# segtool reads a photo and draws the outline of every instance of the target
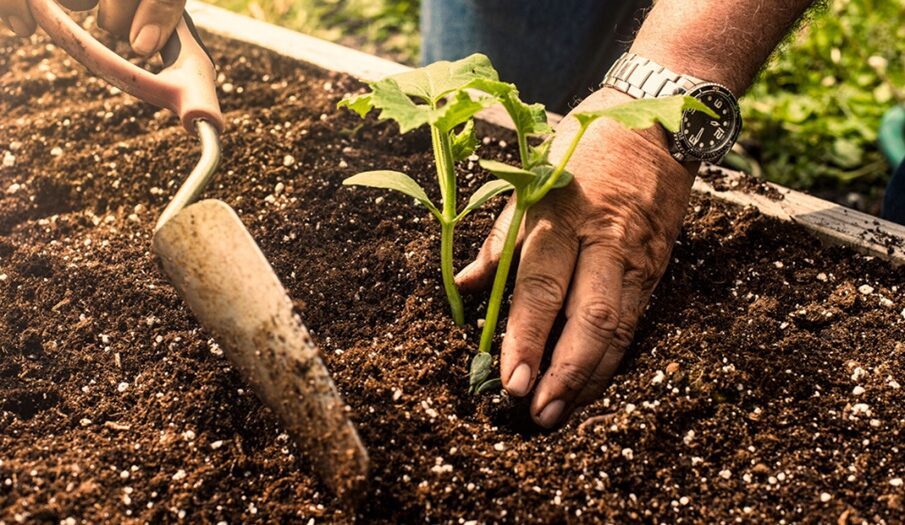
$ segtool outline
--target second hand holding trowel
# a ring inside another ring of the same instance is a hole
[[[268,261],[233,209],[221,200],[212,199],[195,202],[213,176],[220,159],[219,133],[224,123],[216,95],[214,67],[187,14],[160,53],[165,69],[155,75],[129,62],[99,42],[73,20],[52,0],[27,0],[37,21],[56,43],[93,72],[128,93],[153,104],[175,111],[189,133],[197,133],[203,146],[200,160],[160,217],[155,229],[152,248],[170,279],[202,326],[213,336],[245,381],[252,385],[257,395],[276,413],[297,444],[315,464],[322,479],[342,500],[353,501],[361,496],[368,473],[368,457],[355,428],[309,334],[292,307],[292,303]]]

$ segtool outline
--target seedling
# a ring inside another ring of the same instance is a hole
[[[521,166],[517,167],[491,160],[481,160],[480,165],[499,179],[508,182],[515,190],[515,209],[504,244],[492,288],[478,352],[470,366],[470,392],[478,393],[499,388],[500,378],[489,379],[493,366],[490,352],[498,321],[499,313],[520,227],[527,210],[546,196],[551,190],[567,186],[574,177],[565,169],[590,124],[601,118],[609,118],[630,129],[649,128],[658,122],[671,132],[678,131],[684,112],[689,110],[702,111],[716,119],[716,114],[707,106],[692,97],[678,96],[655,99],[636,100],[599,111],[578,113],[572,115],[579,123],[579,128],[557,165],[553,165],[549,159],[551,134],[537,147],[527,145],[527,137],[544,132],[537,127],[536,106],[528,107],[521,103],[500,83],[485,82],[480,87],[499,99],[512,117],[518,134]]]
[[[360,173],[345,180],[343,185],[358,185],[396,190],[412,197],[427,208],[441,223],[441,274],[454,321],[460,325],[464,323],[464,307],[454,281],[453,256],[454,226],[471,212],[495,196],[510,190],[515,190],[515,210],[504,244],[492,289],[478,351],[470,366],[470,392],[478,393],[499,388],[500,378],[490,379],[493,359],[490,353],[519,229],[528,209],[541,200],[551,191],[568,185],[574,177],[565,169],[590,124],[601,118],[609,118],[630,129],[648,128],[659,122],[669,131],[676,132],[686,111],[702,111],[713,117],[718,117],[712,110],[694,98],[683,96],[633,101],[599,111],[576,113],[571,116],[579,121],[579,128],[559,162],[555,165],[548,159],[553,136],[543,105],[523,103],[514,84],[501,82],[486,55],[476,54],[455,62],[443,61],[370,83],[371,92],[343,99],[338,106],[350,108],[364,118],[374,108],[381,110],[378,119],[396,121],[402,134],[428,124],[430,128],[442,206],[435,206],[422,187],[409,176],[397,171],[383,170]],[[520,165],[514,166],[491,160],[481,160],[479,164],[497,178],[478,188],[462,211],[456,209],[456,184],[454,164],[473,154],[477,146],[473,117],[481,110],[498,102],[503,106],[513,121],[517,133]],[[544,138],[536,146],[529,142],[531,136]],[[478,92],[475,98],[468,92]]]
[[[481,110],[495,103],[495,98],[486,96],[471,97],[467,91],[479,82],[499,83],[498,76],[487,56],[476,54],[455,62],[442,61],[369,84],[371,92],[343,99],[338,105],[349,108],[363,117],[375,108],[380,110],[379,119],[396,121],[402,134],[425,125],[430,127],[441,200],[439,208],[432,202],[423,188],[409,176],[397,171],[383,170],[360,173],[345,180],[343,185],[358,185],[395,190],[412,197],[428,209],[441,224],[441,272],[453,319],[458,326],[464,324],[464,309],[462,300],[454,281],[453,254],[454,229],[457,223],[492,197],[513,188],[506,180],[495,180],[481,186],[470,198],[464,209],[458,211],[456,207],[457,190],[454,164],[465,159],[473,154],[478,144],[475,134],[473,116]]]

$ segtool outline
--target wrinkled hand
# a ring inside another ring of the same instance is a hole
[[[129,40],[134,51],[141,55],[147,56],[159,51],[176,27],[184,8],[185,0],[60,0],[61,4],[68,9],[81,11],[91,9],[99,3],[98,18],[98,25],[118,37]],[[0,19],[15,33],[22,38],[33,34],[37,27],[26,0],[0,0]]]
[[[527,211],[520,260],[501,356],[501,378],[506,389],[514,396],[525,397],[534,385],[555,318],[562,311],[567,321],[553,351],[551,364],[535,388],[530,408],[533,419],[547,429],[565,421],[575,408],[598,398],[612,379],[632,339],[637,322],[666,267],[688,203],[693,176],[692,168],[678,163],[668,154],[664,132],[658,128],[639,133],[622,129],[618,124],[602,119],[591,126],[567,167],[575,176],[573,184],[553,192]],[[513,210],[512,201],[499,218],[475,261],[461,272],[456,281],[463,291],[475,292],[490,285]],[[591,95],[574,111],[589,111],[630,100],[625,94],[603,89]],[[578,128],[575,119],[566,117],[559,126],[551,158],[555,162]]]

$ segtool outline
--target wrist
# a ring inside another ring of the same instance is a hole
[[[670,154],[669,139],[666,131],[662,126],[658,125],[646,129],[636,130],[627,129],[617,122],[604,118],[593,122],[578,147],[589,151],[598,158],[616,153],[628,165],[639,162],[644,162],[657,167],[654,171],[667,174],[676,182],[680,182],[690,188],[701,163],[681,163]],[[572,110],[573,112],[594,111],[637,100],[622,92],[612,88],[601,88],[591,94]],[[577,120],[566,115],[557,127],[555,140],[552,147],[551,158],[555,163],[579,128]]]
[[[617,123],[601,118],[600,125],[612,127],[640,136],[670,157],[671,160],[685,169],[692,182],[700,166],[700,162],[688,162],[682,163],[674,159],[670,152],[670,140],[667,130],[658,124],[649,128],[637,130],[627,130]],[[630,102],[636,99],[626,93],[610,87],[603,87],[593,92],[574,109],[578,111],[592,111]]]

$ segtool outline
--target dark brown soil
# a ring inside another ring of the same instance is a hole
[[[563,430],[542,434],[528,423],[524,407],[503,396],[466,396],[466,366],[477,344],[481,304],[472,302],[468,328],[451,326],[439,282],[437,228],[425,211],[398,195],[339,186],[344,176],[379,166],[408,171],[432,189],[428,134],[397,135],[393,127],[334,110],[335,101],[359,84],[254,48],[210,37],[209,42],[222,71],[222,102],[228,119],[223,167],[211,193],[234,206],[267,253],[319,343],[371,452],[373,491],[359,512],[362,523],[569,522],[902,523],[905,515],[905,404],[899,384],[905,382],[905,272],[840,248],[825,249],[798,228],[696,196],[671,265],[638,333],[632,358],[602,400],[582,411]],[[197,146],[171,116],[109,89],[39,38],[22,47],[0,39],[0,156],[15,159],[0,169],[0,523],[235,522],[345,523],[355,519],[331,498],[267,410],[252,395],[166,282],[148,251],[153,222],[197,157]],[[459,266],[474,255],[500,202],[470,219],[459,235]],[[483,155],[511,156],[508,133],[485,129],[493,138]],[[461,180],[467,196],[482,177],[463,167]]]

